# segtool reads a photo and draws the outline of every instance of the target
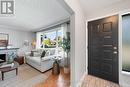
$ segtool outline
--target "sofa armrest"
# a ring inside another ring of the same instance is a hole
[[[25,56],[30,56],[31,52],[27,52],[26,51]]]
[[[42,56],[41,61],[46,61],[51,59],[48,57],[43,57]]]
[[[46,57],[42,57],[41,60],[44,61],[49,60],[53,60],[51,59],[55,56],[44,56]]]

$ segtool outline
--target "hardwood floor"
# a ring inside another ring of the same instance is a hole
[[[70,74],[64,74],[63,69],[61,69],[61,71],[60,75],[52,75],[52,70],[49,71],[44,74],[48,75],[49,75],[49,76],[46,81],[36,84],[35,87],[69,87],[70,85]],[[99,78],[94,76],[88,75],[87,74],[83,82],[81,87],[121,87],[119,85],[109,81]]]
[[[63,69],[61,69],[61,73],[58,75],[52,75],[52,70],[49,71],[45,73],[45,74],[49,75],[48,79],[44,82],[39,83],[34,86],[37,87],[69,87],[70,85],[70,74],[64,74]]]
[[[86,76],[81,87],[121,87],[119,85],[109,81],[96,77],[90,75],[86,75]]]

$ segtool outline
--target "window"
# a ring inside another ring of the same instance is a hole
[[[130,14],[128,15],[124,15],[122,18],[122,29],[123,27],[122,32],[123,30],[122,35],[122,55],[123,53],[122,57],[123,55],[122,62],[122,70],[125,71],[130,72],[130,34],[129,36],[130,30]]]
[[[70,27],[69,22],[67,23],[61,24],[50,28],[45,30],[46,31],[41,31],[36,33],[36,48],[39,49],[44,48],[42,49],[47,48],[60,48],[58,49],[62,48],[62,45],[63,37],[66,37],[66,32],[71,32],[69,31]]]
[[[61,47],[62,45],[63,33],[63,29],[60,29],[58,28],[51,31],[47,31],[42,33],[44,34],[41,35],[41,48],[52,48]]]
[[[57,43],[56,40],[57,42],[57,38],[56,31],[54,31],[50,32],[44,33],[44,38],[42,43],[44,46],[44,48],[55,48]]]
[[[63,29],[59,30],[58,31],[58,47],[61,47],[62,45],[63,33]]]

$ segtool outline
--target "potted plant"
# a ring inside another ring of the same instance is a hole
[[[66,37],[63,38],[62,47],[67,56],[67,58],[65,58],[64,71],[64,73],[69,73],[70,69],[69,71],[69,59],[70,45],[70,32],[66,32]]]

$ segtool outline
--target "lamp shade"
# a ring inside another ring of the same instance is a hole
[[[31,44],[32,46],[36,46],[36,41],[34,39]]]

